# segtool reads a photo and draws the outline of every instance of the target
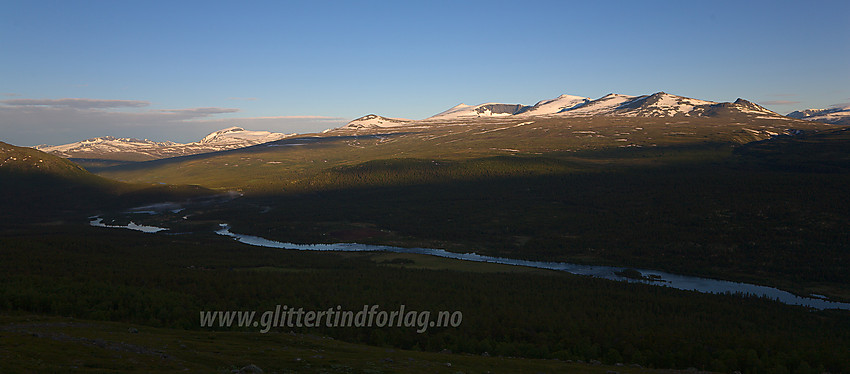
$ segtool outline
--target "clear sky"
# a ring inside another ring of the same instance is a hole
[[[105,135],[189,142],[209,132],[232,125],[283,132],[312,132],[341,125],[349,120],[369,113],[413,119],[425,118],[462,102],[469,104],[492,102],[531,104],[566,93],[596,98],[612,92],[639,96],[659,91],[713,101],[732,101],[741,96],[783,114],[799,109],[827,107],[850,102],[850,1],[511,1],[227,1],[0,1],[0,140],[19,145],[60,144]]]

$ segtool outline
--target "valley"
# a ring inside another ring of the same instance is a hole
[[[310,329],[294,332],[272,331],[268,340],[302,354],[301,339],[331,340],[310,345],[318,358],[297,360],[286,354],[225,355],[215,360],[171,348],[157,348],[173,360],[158,365],[145,358],[91,357],[78,362],[92,368],[122,368],[129,371],[155,367],[164,372],[200,367],[221,371],[255,364],[275,370],[327,371],[432,372],[445,357],[472,372],[490,370],[508,360],[519,360],[512,372],[551,370],[599,371],[646,372],[693,367],[713,371],[846,370],[847,310],[835,310],[850,301],[847,248],[850,205],[838,197],[850,182],[850,132],[845,127],[784,117],[762,111],[749,102],[715,103],[660,93],[635,97],[607,96],[595,101],[566,95],[531,106],[462,106],[419,122],[368,115],[339,128],[212,152],[136,161],[90,153],[79,165],[53,155],[10,145],[3,147],[4,229],[0,241],[6,278],[2,286],[3,330],[15,337],[16,353],[28,369],[48,368],[34,359],[42,349],[91,350],[86,339],[24,339],[17,324],[44,319],[54,327],[38,333],[50,337],[78,323],[96,324],[115,337],[126,323],[151,332],[150,341],[206,346],[205,339],[269,353],[241,340],[260,332],[223,328],[206,331],[195,323],[198,310],[260,309],[283,303],[321,309],[332,303],[354,308],[365,303],[464,311],[464,325],[417,334],[395,329]],[[746,295],[737,287],[711,294],[654,285],[679,278],[689,282],[702,278],[760,285],[772,290],[765,299]],[[333,243],[344,248],[399,248],[396,252],[286,250]],[[824,309],[782,304],[770,298],[791,296],[787,292],[826,305]],[[558,114],[576,99],[578,108],[595,102],[592,115]],[[326,351],[337,360],[354,348],[364,357],[324,363]],[[652,281],[622,282],[630,277],[658,276]],[[397,354],[416,357],[402,368]],[[606,272],[602,280],[584,275]]]
[[[347,232],[364,232],[353,237],[362,243],[443,249],[516,259],[632,267],[777,287],[801,295],[816,293],[848,301],[844,268],[848,260],[842,243],[849,238],[835,230],[848,223],[843,204],[833,200],[848,180],[844,171],[848,160],[833,155],[801,154],[795,159],[772,159],[789,149],[817,142],[818,149],[844,148],[846,133],[831,125],[788,119],[768,119],[744,113],[716,118],[673,118],[598,116],[571,118],[484,118],[449,121],[424,120],[400,126],[373,128],[357,126],[357,120],[342,128],[228,152],[153,161],[96,170],[102,176],[137,183],[199,184],[212,189],[241,191],[245,196],[227,205],[198,212],[198,220],[228,222],[238,232],[286,242],[327,243],[352,240]],[[167,217],[147,217],[153,226],[193,227],[192,219],[167,222]],[[826,158],[838,170],[823,174]],[[810,258],[811,250],[823,251],[824,257]],[[830,258],[834,261],[811,263],[818,258]],[[764,148],[775,143],[783,150]],[[798,165],[794,171],[783,170],[791,165]]]

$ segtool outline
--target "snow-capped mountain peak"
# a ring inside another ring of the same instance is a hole
[[[709,101],[695,99],[669,94],[665,92],[659,92],[649,95],[640,96],[626,102],[615,108],[617,113],[624,116],[645,117],[661,117],[684,116],[697,116],[703,114],[706,108],[717,103]]]
[[[749,112],[757,114],[767,114],[778,115],[778,114],[757,104],[741,98],[738,98],[733,104],[739,107],[742,111]]]
[[[398,127],[410,122],[412,120],[397,118],[390,118],[381,116],[374,114],[370,114],[351,121],[345,126],[343,128],[357,129],[366,128]]]
[[[291,135],[280,133],[274,133],[267,131],[250,131],[240,127],[230,127],[228,128],[216,131],[204,137],[199,143],[202,144],[236,144],[245,146],[264,143],[282,139]]]
[[[204,137],[199,143],[206,143],[213,142],[217,138],[222,137],[229,133],[235,133],[245,131],[244,128],[233,126],[235,127],[231,127],[213,132]]]
[[[459,104],[441,113],[440,114],[452,112],[460,110],[471,107],[473,106],[469,105],[468,105],[464,103],[459,103]]]

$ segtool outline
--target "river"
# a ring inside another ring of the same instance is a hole
[[[791,305],[799,305],[819,309],[835,309],[850,310],[850,303],[830,301],[819,295],[812,297],[802,297],[776,288],[746,283],[680,275],[652,270],[605,266],[596,266],[567,263],[525,260],[489,256],[472,253],[462,253],[450,252],[442,249],[422,248],[411,248],[351,243],[313,244],[299,244],[276,241],[261,237],[231,232],[229,224],[221,224],[217,234],[230,237],[242,243],[261,247],[310,251],[377,251],[428,255],[459,260],[491,263],[547,269],[567,272],[573,274],[620,281],[637,282],[705,293],[722,294],[741,294],[767,298]],[[132,222],[127,225],[107,225],[102,222],[102,218],[92,217],[91,226],[114,228],[126,228],[151,233],[167,230],[166,228],[138,225]],[[635,270],[647,279],[643,280],[617,275],[627,269]]]

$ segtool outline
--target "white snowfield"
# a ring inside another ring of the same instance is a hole
[[[540,101],[526,111],[518,114],[524,116],[531,116],[550,115],[573,109],[586,104],[592,100],[590,98],[565,94],[553,99]]]
[[[145,139],[123,138],[118,138],[110,136],[100,137],[63,145],[39,145],[34,148],[63,157],[75,157],[81,155],[106,155],[118,153],[133,154],[138,154],[152,158],[171,157],[235,149],[279,140],[296,135],[292,134],[275,133],[267,131],[256,131],[246,130],[240,127],[231,127],[211,133],[198,142],[183,144],[169,141],[163,142],[158,142]]]
[[[427,119],[442,118],[457,118],[461,117],[470,116],[471,117],[475,107],[462,103],[457,105],[433,116]],[[486,105],[485,103],[480,105]]]
[[[543,100],[531,106],[519,104],[486,103],[475,106],[460,104],[440,113],[422,120],[392,119],[372,114],[352,121],[340,129],[380,128],[455,122],[484,118],[543,117],[578,117],[601,116],[636,117],[701,117],[714,116],[720,113],[734,114],[757,115],[761,118],[786,118],[778,114],[751,102],[741,99],[731,103],[721,103],[678,96],[662,92],[649,95],[633,96],[612,93],[595,100],[585,97],[565,94],[553,99]]]

